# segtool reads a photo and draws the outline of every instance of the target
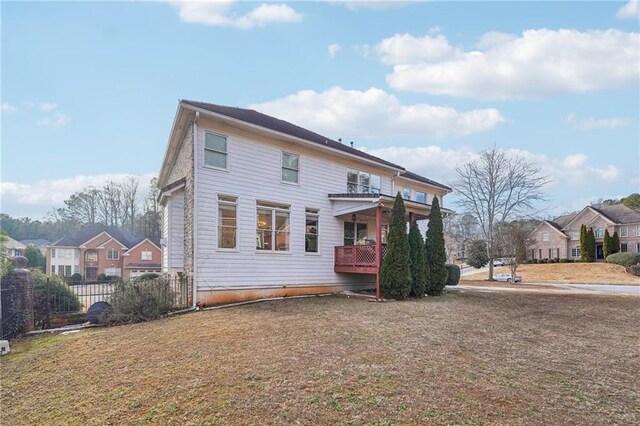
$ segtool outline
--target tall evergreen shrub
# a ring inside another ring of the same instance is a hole
[[[619,236],[616,229],[613,235],[611,241],[611,254],[612,254],[620,252],[620,241]]]
[[[580,235],[580,242],[581,260],[586,262],[589,261],[589,255],[587,230],[586,225],[582,224],[581,226]]]
[[[442,294],[447,282],[448,272],[446,268],[446,255],[443,229],[443,225],[438,198],[434,197],[429,216],[429,220],[428,229],[426,235],[425,250],[427,270],[427,294],[435,296]]]
[[[590,262],[594,262],[596,257],[596,248],[595,235],[592,227],[587,230],[587,261]]]
[[[607,228],[605,231],[603,239],[603,254],[605,258],[611,254],[612,242],[611,236],[610,235]]]
[[[398,193],[394,202],[387,240],[386,253],[382,263],[380,274],[380,285],[383,298],[405,299],[409,296],[411,289],[411,279],[408,236],[407,235],[405,213],[406,213],[402,196]]]
[[[411,289],[411,296],[422,298],[426,292],[426,261],[424,247],[424,240],[416,222],[410,223],[409,238],[410,262],[412,282]]]

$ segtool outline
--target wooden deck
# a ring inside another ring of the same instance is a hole
[[[376,260],[376,244],[360,245],[338,246],[334,247],[334,271],[344,273],[377,274],[380,266]],[[382,246],[382,259],[384,256],[386,246],[384,243]]]

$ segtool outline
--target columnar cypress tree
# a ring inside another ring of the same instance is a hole
[[[429,216],[429,222],[426,237],[425,247],[427,280],[427,294],[432,295],[440,295],[446,286],[448,272],[446,268],[446,256],[442,218],[440,210],[438,198],[434,197]]]
[[[595,255],[596,248],[595,235],[593,229],[594,228],[589,228],[587,232],[587,248],[588,252],[587,262],[591,262],[595,261],[596,256]]]
[[[616,229],[611,239],[611,254],[620,252],[620,241],[619,236]]]
[[[603,254],[605,258],[611,253],[612,244],[612,240],[607,228],[605,231],[603,239]]]
[[[392,212],[387,239],[386,253],[380,271],[380,285],[383,298],[405,299],[409,296],[411,289],[411,279],[409,249],[409,245],[406,228],[405,209],[402,196],[398,193],[395,200]]]
[[[424,247],[424,241],[417,223],[415,221],[410,224],[409,237],[410,258],[411,274],[412,278],[411,293],[412,296],[420,298],[424,297],[426,290],[426,261]]]
[[[587,229],[585,225],[581,225],[580,236],[580,244],[581,256],[581,260],[586,262],[589,261],[589,254],[587,233]]]

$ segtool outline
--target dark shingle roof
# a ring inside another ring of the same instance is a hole
[[[74,247],[78,247],[103,232],[106,232],[128,248],[130,248],[134,246],[144,239],[136,236],[125,230],[116,227],[101,225],[93,225],[77,231],[68,236],[66,236],[51,244],[51,246]]]
[[[32,245],[36,247],[39,247],[44,246],[50,244],[50,241],[49,241],[45,239],[26,239],[19,241],[23,244],[28,245]]]
[[[159,269],[162,265],[158,263],[150,263],[136,262],[132,262],[134,263],[129,263],[124,266],[127,268],[146,268]]]
[[[577,214],[573,213],[575,214],[569,214],[560,216],[556,218],[549,222],[553,224],[559,229],[560,229],[564,228],[567,224],[577,216]]]
[[[427,178],[411,172],[407,171],[406,171],[402,173],[401,174],[402,177],[420,182],[427,184],[432,185],[451,191],[453,189],[449,187]]]
[[[628,207],[623,204],[616,204],[614,205],[607,205],[595,208],[594,209],[602,214],[611,220],[619,224],[636,223],[640,223],[640,211],[636,209]]]
[[[392,167],[403,170],[403,167],[384,160],[331,139],[283,120],[264,114],[254,110],[219,105],[195,101],[186,100],[182,100],[183,103],[187,104],[249,123],[275,131],[296,137],[338,150],[383,164]]]

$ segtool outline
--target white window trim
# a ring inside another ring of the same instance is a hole
[[[292,152],[282,151],[281,154],[281,183],[285,184],[290,185],[300,186],[301,176],[301,165],[300,163],[301,159],[300,155]],[[284,166],[283,161],[285,154],[297,157],[298,161],[298,168],[294,169]],[[295,170],[297,173],[297,181],[293,182],[287,181],[282,178],[282,173],[284,169],[291,170]]]
[[[411,188],[402,188],[401,197],[402,195],[403,200],[411,200],[412,191]],[[408,197],[407,195],[405,199],[405,191],[408,191]]]
[[[256,201],[256,204],[254,212],[256,221],[255,225],[256,239],[257,237],[258,227],[257,225],[258,209],[268,209],[272,210],[271,224],[272,240],[272,245],[273,249],[269,250],[263,249],[258,249],[254,242],[255,253],[261,253],[281,255],[293,255],[291,248],[292,246],[292,235],[291,228],[292,222],[291,207],[289,204],[287,209],[275,207],[275,205],[280,205],[284,206],[288,204],[261,200],[262,201]],[[289,215],[289,233],[288,250],[275,250],[276,240],[276,212],[287,212]],[[270,204],[273,206],[266,205],[264,204]]]
[[[640,236],[640,225],[637,225],[636,230],[636,236]]]
[[[141,253],[140,259],[144,261],[151,261],[153,258],[153,252],[150,250],[142,250]],[[148,259],[145,259],[144,257],[144,253],[149,253],[150,255]]]
[[[622,227],[620,227],[620,237],[628,237],[629,233],[628,231],[628,227],[626,226]]]
[[[543,232],[541,235],[541,241],[546,242],[548,242],[550,236],[548,232]]]
[[[223,193],[217,193],[216,198],[217,198],[217,202],[216,221],[217,219],[216,228],[216,251],[222,252],[233,253],[239,253],[239,215],[238,217],[239,209],[239,197],[235,195]],[[227,248],[219,247],[219,234],[218,236],[220,226],[219,221],[219,208],[220,204],[226,205],[230,205],[235,206],[236,210],[236,226],[235,241],[234,248]],[[223,200],[221,201],[219,196],[235,198],[237,200],[234,202]],[[256,212],[257,215],[257,209]]]
[[[414,201],[421,203],[427,204],[428,196],[428,195],[426,192],[416,191],[415,190]],[[424,195],[424,201],[418,201],[418,194],[420,194]]]
[[[202,149],[203,160],[202,162],[204,167],[208,169],[229,172],[229,136],[218,133],[213,131],[205,130],[203,133],[202,145],[203,151]],[[212,149],[206,148],[206,135],[207,133],[211,134],[225,138],[227,151],[225,152],[217,151]],[[206,164],[206,157],[205,153],[207,150],[221,154],[224,154],[226,157],[226,167],[224,168]]]
[[[120,258],[120,251],[116,249],[107,249],[106,255],[106,259],[109,260],[119,260]],[[114,258],[112,254],[111,256],[109,255],[113,253],[115,253],[118,255],[115,257]]]
[[[349,174],[349,170],[358,172],[358,178],[357,187],[358,191],[355,192],[355,194],[365,194],[380,195],[382,192],[382,175],[380,175],[358,169],[347,167],[345,174],[346,192],[349,193],[349,180],[348,182]],[[361,186],[359,177],[361,173],[369,175],[369,192],[365,192],[359,191]],[[371,182],[371,176],[377,176],[380,180],[380,186],[377,193],[371,191],[372,187]]]
[[[306,240],[306,219],[307,215],[312,215],[317,217],[317,230],[318,248],[317,252],[306,252],[306,242],[305,240],[305,245],[304,254],[307,256],[321,256],[322,251],[321,246],[322,248],[321,241],[321,232],[320,213],[320,209],[305,208],[305,231],[304,235]],[[307,209],[316,210],[316,213],[307,212]]]

